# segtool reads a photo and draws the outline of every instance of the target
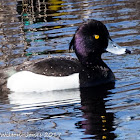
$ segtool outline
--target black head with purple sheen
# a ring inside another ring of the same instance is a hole
[[[76,32],[70,44],[70,50],[73,45],[73,49],[74,49],[77,56],[81,63],[84,63],[88,61],[93,61],[99,58],[99,59],[101,58],[101,54],[104,53],[108,45],[109,35],[109,33],[106,27],[102,22],[95,20],[88,20],[88,21],[84,23],[80,26],[79,27]]]

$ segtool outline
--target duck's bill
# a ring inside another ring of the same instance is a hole
[[[109,39],[108,47],[107,47],[106,51],[119,55],[128,53],[129,55],[131,52],[131,51],[125,48],[121,47],[113,41],[114,40]]]

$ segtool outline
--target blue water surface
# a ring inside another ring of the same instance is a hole
[[[140,5],[139,1],[135,0],[105,0],[107,1],[99,0],[86,0],[82,1],[78,0],[14,0],[5,0],[0,2],[0,65],[1,69],[11,66],[20,64],[28,60],[37,60],[41,58],[46,58],[52,56],[64,56],[76,57],[74,53],[69,53],[68,50],[69,44],[76,29],[82,22],[88,19],[94,19],[102,21],[107,27],[113,40],[121,46],[133,51],[128,55],[115,55],[108,53],[103,54],[102,57],[107,64],[112,70],[116,77],[116,83],[115,88],[110,90],[88,89],[85,91],[78,89],[40,93],[6,93],[0,90],[0,139],[12,140],[19,139],[24,140],[28,139],[59,140],[68,140],[93,139],[98,140],[102,139],[115,140],[140,140],[140,58],[140,21],[139,17],[140,11],[139,9]]]

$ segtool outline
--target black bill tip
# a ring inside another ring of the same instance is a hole
[[[131,51],[127,49],[125,51],[126,54],[131,54]]]

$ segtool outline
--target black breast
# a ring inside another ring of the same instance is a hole
[[[83,67],[80,72],[79,75],[80,83],[80,87],[94,87],[100,85],[104,85],[109,83],[113,83],[114,86],[115,78],[115,77],[113,73],[109,67],[102,61],[102,65],[98,65],[87,67]]]

